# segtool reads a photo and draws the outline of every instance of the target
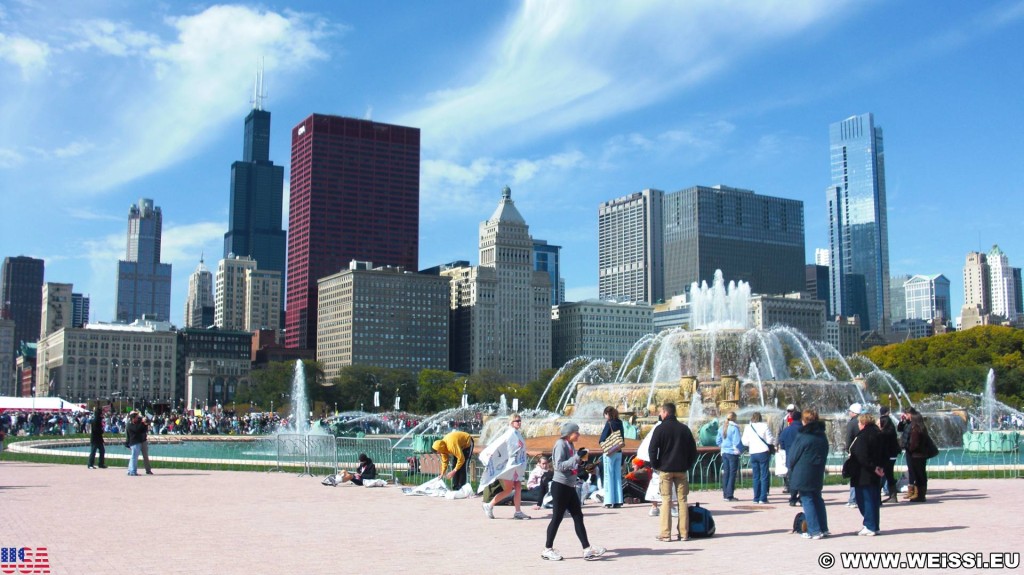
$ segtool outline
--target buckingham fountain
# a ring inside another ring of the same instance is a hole
[[[860,354],[847,359],[831,344],[812,340],[792,327],[779,325],[764,329],[751,328],[749,319],[750,287],[744,282],[725,284],[721,272],[716,272],[713,283],[690,286],[692,331],[676,328],[645,336],[633,346],[617,370],[605,359],[577,358],[568,362],[550,382],[535,410],[525,414],[527,437],[553,435],[563,420],[570,419],[579,423],[583,434],[598,434],[604,423],[602,415],[605,406],[615,406],[641,437],[656,423],[656,406],[667,401],[676,402],[680,418],[685,420],[703,444],[712,444],[718,420],[733,410],[744,424],[753,412],[761,412],[774,430],[779,428],[787,404],[816,408],[827,424],[832,449],[843,449],[848,406],[858,402],[876,414],[883,403],[896,415],[912,402],[899,381]],[[971,426],[982,419],[981,410],[954,404],[941,404],[924,411],[930,431],[941,448],[961,448],[970,436]],[[579,369],[560,395],[554,413],[539,409],[552,385],[566,370]],[[485,426],[483,441],[498,429]]]

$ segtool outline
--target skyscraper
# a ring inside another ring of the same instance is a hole
[[[310,349],[316,346],[318,280],[346,268],[351,260],[371,261],[380,266],[400,266],[410,270],[418,268],[420,129],[313,113],[292,129],[292,149],[290,183],[288,264],[285,343],[288,347]]]
[[[971,307],[980,306],[981,313],[989,313],[991,308],[990,273],[986,255],[981,252],[969,252],[966,257],[965,265],[963,269],[964,285],[964,307]]]
[[[551,245],[546,240],[533,239],[533,248],[534,270],[547,273],[551,282],[551,306],[561,304],[564,297],[564,284],[560,274],[560,260],[561,246]]]
[[[72,327],[73,313],[72,298],[73,284],[46,282],[43,287],[43,305],[41,309],[41,323],[37,340],[41,341],[51,334],[66,327]]]
[[[475,374],[482,370],[494,370],[514,382],[526,383],[537,377],[541,370],[551,367],[552,349],[551,328],[550,281],[547,273],[534,270],[531,261],[532,242],[528,226],[511,199],[511,190],[505,186],[497,208],[490,218],[480,224],[479,241],[480,266],[474,267],[452,268],[441,271],[441,275],[451,278],[451,370]]]
[[[884,332],[889,329],[889,261],[883,141],[882,128],[875,126],[872,113],[849,117],[830,125],[831,184],[827,190],[827,208],[829,217],[830,283],[831,308],[834,314],[846,316],[860,315],[862,329]],[[866,309],[857,309],[850,279],[850,274],[858,274],[864,277]]]
[[[14,345],[16,350],[21,342],[36,342],[38,338],[41,318],[42,300],[42,290],[44,279],[44,260],[25,256],[4,257],[2,272],[0,279],[0,307],[5,311],[4,315],[15,322]]]
[[[89,323],[90,317],[90,298],[89,294],[71,293],[72,311],[72,322],[71,327],[79,328],[84,327]]]
[[[188,295],[186,301],[184,324],[185,328],[206,328],[215,324],[215,304],[213,292],[213,277],[202,257],[194,272],[190,275]]]
[[[1020,312],[1016,305],[1017,300],[1014,273],[1010,265],[1008,256],[1000,249],[998,245],[994,245],[987,256],[990,277],[991,303],[990,313],[1001,317],[1006,320],[1013,321]]]
[[[664,276],[662,204],[664,194],[661,190],[648,189],[603,203],[599,207],[599,299],[610,300],[655,303],[664,299],[663,284]]]
[[[224,248],[223,257],[227,258],[231,254],[250,257],[258,261],[261,270],[278,272],[284,277],[287,232],[282,229],[283,166],[276,166],[269,158],[271,114],[262,108],[262,70],[257,75],[252,109],[245,120],[243,148],[243,159],[231,165],[231,188],[229,212],[229,228],[224,237]]]
[[[802,201],[756,194],[752,191],[720,185],[710,187],[696,186],[664,195],[662,213],[664,228],[664,297],[682,294],[695,282],[713,283],[715,271],[720,269],[726,281],[746,281],[753,291],[762,294],[783,294],[803,290],[805,286],[805,253],[803,205]]]
[[[215,324],[222,329],[241,331],[254,331],[262,329],[276,329],[280,321],[281,281],[280,272],[260,269],[257,261],[247,257],[232,256],[220,261],[215,278]]]
[[[129,323],[144,316],[155,321],[169,321],[170,315],[171,278],[172,264],[161,263],[162,215],[160,208],[155,206],[152,199],[142,198],[137,205],[130,206],[129,213],[126,259],[119,261],[117,282],[116,319],[120,322]]]
[[[905,316],[898,319],[938,320],[940,324],[951,321],[950,296],[950,281],[942,274],[935,275],[915,275],[904,282],[903,287],[905,291]]]

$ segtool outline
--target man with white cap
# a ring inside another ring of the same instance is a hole
[[[863,407],[859,402],[854,402],[848,409],[849,420],[846,427],[845,448],[848,454],[855,437],[859,432],[860,428],[858,419],[863,411]],[[846,506],[850,508],[856,508],[855,488],[851,484],[848,502]]]

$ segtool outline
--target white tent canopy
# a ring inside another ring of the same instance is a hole
[[[89,411],[82,406],[62,399],[58,397],[20,397],[0,396],[0,412],[9,411],[68,412],[75,413]]]

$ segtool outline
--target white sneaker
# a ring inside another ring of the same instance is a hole
[[[649,516],[654,517],[658,517],[660,514],[660,510],[656,507],[651,507],[649,511]]]
[[[487,503],[482,503],[482,507],[485,514],[489,519],[494,519],[493,510],[493,506]]]
[[[846,505],[846,507],[851,508],[857,508],[857,504],[854,502],[848,502]]]
[[[866,527],[857,533],[857,535],[862,536],[876,536],[878,532],[870,530]]]
[[[823,538],[823,534],[812,535],[809,533],[805,532],[800,535],[804,539],[819,540]]]
[[[679,515],[679,507],[675,506],[671,508],[671,516],[674,517],[678,517]]]
[[[542,559],[554,561],[561,561],[563,558],[557,551],[552,548],[546,548],[541,555]]]
[[[521,511],[517,511],[513,516],[513,519],[518,520],[528,520],[533,518]]]
[[[593,560],[598,558],[606,552],[605,548],[597,546],[592,546],[585,549],[583,553],[583,560]]]

